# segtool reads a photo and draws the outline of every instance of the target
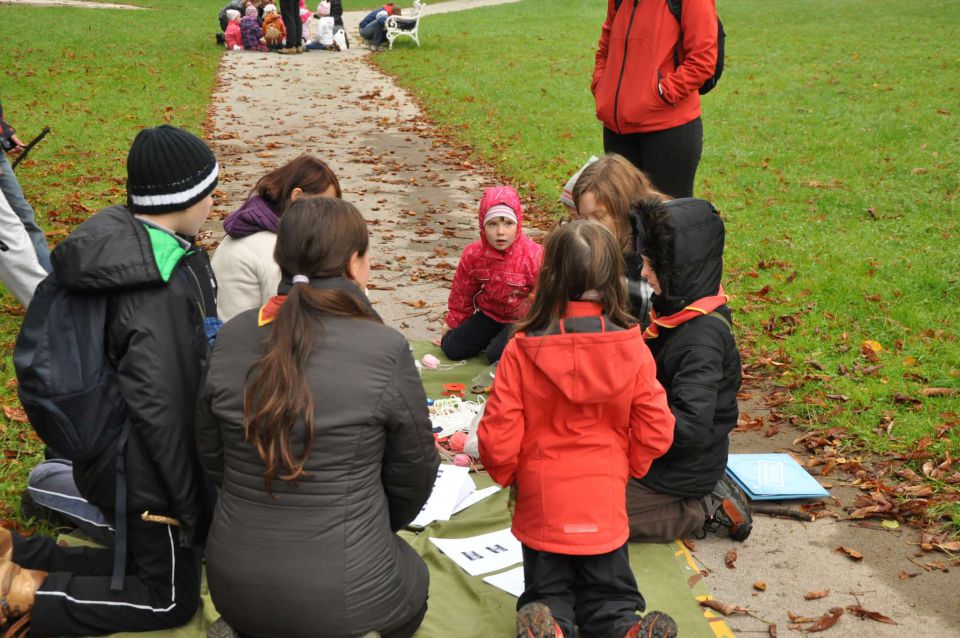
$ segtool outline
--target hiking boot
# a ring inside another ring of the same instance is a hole
[[[11,531],[5,528],[0,528],[0,562],[7,562],[11,561],[12,557],[13,544]]]
[[[237,634],[228,624],[222,616],[208,628],[206,638],[237,638]]]
[[[541,603],[530,603],[523,606],[517,613],[516,630],[516,638],[564,638],[564,634],[559,626],[555,621],[549,608]]]
[[[623,635],[623,638],[676,638],[678,634],[678,628],[676,623],[668,614],[658,611],[652,611],[647,614],[641,620],[630,625]]]
[[[47,576],[47,572],[24,569],[12,562],[5,562],[0,565],[0,627],[8,622],[26,615],[32,610],[35,600],[35,593]]]
[[[704,498],[705,507],[707,507],[708,517],[704,525],[704,530],[719,534],[724,528],[731,539],[742,542],[748,538],[752,529],[752,519],[748,499],[741,489],[728,475],[724,474],[715,487],[710,495]]]

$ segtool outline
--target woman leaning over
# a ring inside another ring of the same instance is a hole
[[[411,637],[426,612],[427,566],[396,533],[414,518],[430,495],[438,464],[423,390],[405,337],[382,323],[363,293],[369,274],[367,223],[351,204],[332,198],[303,198],[291,205],[280,221],[275,256],[283,274],[280,293],[261,308],[241,313],[222,328],[213,351],[199,411],[198,434],[202,464],[221,489],[206,550],[209,590],[224,620],[242,634],[267,638],[349,638],[377,630],[384,638]]]
[[[263,176],[255,185],[249,198],[223,221],[226,236],[217,248],[211,261],[218,283],[218,313],[221,320],[226,321],[242,311],[260,306],[277,293],[277,287],[280,282],[280,270],[273,258],[278,224],[287,207],[301,195],[319,195],[329,197],[342,197],[341,189],[336,176],[326,163],[309,155],[303,155]]]

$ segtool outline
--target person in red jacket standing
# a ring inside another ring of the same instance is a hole
[[[448,300],[448,310],[440,344],[445,356],[455,360],[471,357],[484,350],[489,363],[498,361],[509,336],[509,327],[525,313],[541,264],[542,248],[522,233],[522,209],[518,193],[510,186],[485,188],[479,207],[480,238],[466,247],[460,258]]]
[[[554,231],[546,241],[544,261],[530,313],[518,324],[516,336],[506,345],[478,432],[480,459],[494,481],[503,486],[515,486],[517,497],[512,532],[523,545],[525,589],[518,602],[517,637],[573,637],[576,624],[584,637],[676,637],[676,623],[662,612],[651,612],[642,619],[635,614],[646,606],[628,562],[627,478],[644,476],[654,459],[666,452],[672,443],[674,422],[663,387],[657,382],[655,365],[635,320],[625,310],[628,303],[619,244],[605,227],[593,221],[575,221]]]
[[[673,16],[666,0],[608,0],[608,10],[598,47],[591,89],[595,99],[597,116],[603,124],[604,151],[621,154],[650,176],[657,189],[675,198],[692,197],[694,180],[702,149],[702,128],[699,87],[714,74],[717,57],[718,23],[714,0],[683,0],[680,21]]]

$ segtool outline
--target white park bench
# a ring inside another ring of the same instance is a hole
[[[389,43],[389,47],[391,50],[395,40],[399,37],[403,36],[411,38],[419,48],[419,23],[426,5],[419,0],[414,0],[413,7],[409,15],[392,16],[388,17],[385,25],[386,29],[386,36]]]

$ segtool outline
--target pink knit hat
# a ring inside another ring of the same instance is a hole
[[[250,17],[254,17],[254,18],[258,17],[258,11],[256,7],[252,4],[247,4],[245,11],[245,16]]]
[[[322,0],[318,6],[317,13],[321,16],[329,16],[331,9],[331,3],[327,0]]]

